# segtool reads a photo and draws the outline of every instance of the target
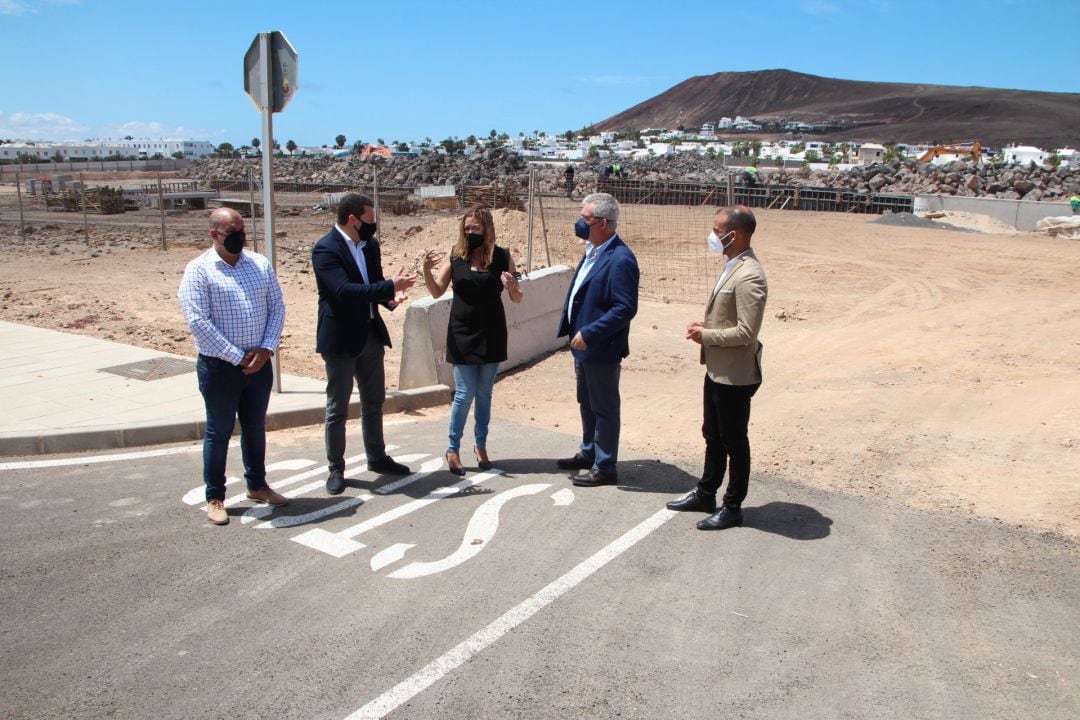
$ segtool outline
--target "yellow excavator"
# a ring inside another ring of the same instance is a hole
[[[973,161],[977,163],[980,159],[982,154],[982,146],[978,140],[969,143],[938,145],[930,149],[918,158],[918,162],[923,163],[929,162],[933,159],[941,155],[951,154],[960,155],[970,155]]]

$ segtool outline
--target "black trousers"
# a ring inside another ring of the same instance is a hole
[[[702,431],[706,444],[704,471],[697,488],[700,494],[715,495],[723,481],[727,467],[730,461],[730,480],[723,498],[723,505],[739,508],[747,494],[750,471],[750,447],[748,439],[748,429],[751,407],[751,399],[761,384],[739,386],[716,383],[706,374],[704,384],[704,415]]]

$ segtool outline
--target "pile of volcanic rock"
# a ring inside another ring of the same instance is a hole
[[[832,188],[857,192],[900,195],[933,194],[1032,200],[1059,200],[1080,193],[1080,169],[1062,166],[1057,169],[1014,165],[976,164],[960,160],[940,166],[907,160],[890,163],[813,171],[809,167],[779,169],[760,164],[761,183]],[[322,158],[280,158],[275,161],[275,177],[278,182],[370,185],[377,177],[381,187],[413,187],[423,185],[497,185],[527,189],[530,163],[524,157],[499,147],[451,157],[430,152],[416,157]],[[728,175],[742,170],[735,162],[688,153],[632,160],[594,158],[574,165],[577,195],[591,191],[609,167],[618,161],[625,179],[706,183],[726,183]],[[259,174],[258,160],[219,159],[209,158],[193,162],[188,171],[193,180],[240,180],[246,178],[250,169]],[[543,193],[563,190],[565,162],[532,163],[537,170],[537,189]]]
[[[283,157],[275,159],[274,173],[276,182],[288,182],[322,184],[371,185],[377,177],[381,187],[414,187],[424,185],[487,185],[494,184],[528,187],[527,161],[519,155],[499,148],[476,151],[469,155],[448,156],[432,153],[411,157],[404,156],[389,158],[374,156],[364,159],[354,156],[343,158],[328,158]],[[219,159],[208,158],[194,162],[185,173],[198,181],[246,179],[250,167],[258,175],[260,168],[258,160]]]

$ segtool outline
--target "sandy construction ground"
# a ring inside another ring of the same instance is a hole
[[[765,326],[765,381],[754,402],[751,435],[756,468],[812,485],[957,513],[968,513],[1076,537],[1080,526],[1080,242],[1013,232],[979,216],[944,219],[965,229],[949,230],[885,224],[870,216],[761,211],[754,245],[768,273],[771,293]],[[185,264],[199,252],[199,231],[162,253],[151,230],[135,227],[96,232],[90,247],[83,242],[81,223],[37,225],[24,240],[10,222],[0,225],[0,319],[81,333],[182,354],[194,353],[175,295]],[[644,300],[631,332],[631,353],[623,372],[623,444],[662,458],[700,463],[701,368],[695,346],[682,338],[686,323],[703,315],[704,296],[681,303]],[[285,372],[322,377],[322,362],[314,352],[316,294],[306,251],[330,224],[329,214],[292,219],[277,264],[290,312],[281,354]],[[560,352],[501,378],[496,388],[496,415],[574,434],[578,426],[570,356]],[[423,248],[448,246],[457,223],[453,214],[383,219],[384,267],[414,266]],[[499,237],[521,258],[525,238],[523,213],[497,212]],[[400,339],[404,311],[388,314],[393,338]],[[387,380],[397,383],[397,348],[388,357]],[[489,451],[499,457],[498,438],[493,435]]]

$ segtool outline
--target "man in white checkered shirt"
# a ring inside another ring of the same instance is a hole
[[[284,505],[288,500],[268,486],[265,479],[265,418],[273,381],[270,359],[278,345],[284,324],[285,310],[281,289],[266,257],[243,249],[246,242],[243,218],[233,209],[221,208],[211,212],[209,233],[214,245],[187,265],[179,290],[181,308],[195,341],[198,356],[196,365],[199,388],[206,406],[206,425],[203,447],[203,472],[209,521],[220,526],[230,522],[225,507],[225,470],[228,446],[237,416],[241,427],[241,443],[248,499],[276,506]]]

